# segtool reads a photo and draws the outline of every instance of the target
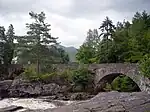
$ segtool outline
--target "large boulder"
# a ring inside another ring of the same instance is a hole
[[[124,93],[114,92],[110,92],[108,93],[99,93],[98,95],[91,99],[86,101],[82,101],[75,103],[74,103],[70,105],[64,106],[57,109],[52,110],[51,112],[85,112],[149,112],[150,110],[150,95],[149,95],[146,93],[138,92],[140,93]],[[48,112],[48,110],[44,111],[42,112]]]
[[[54,83],[47,84],[43,84],[39,82],[31,82],[33,83],[24,81],[17,81],[15,79],[10,88],[10,93],[8,94],[12,97],[35,97],[40,96],[51,95],[55,95],[59,93],[60,91],[61,93],[61,87],[58,85]]]
[[[41,94],[42,88],[41,87],[42,85],[40,83],[36,82],[31,83],[28,81],[27,81],[20,77],[17,77],[17,78],[13,80],[11,87],[9,89],[9,93],[10,97],[33,97]]]
[[[47,84],[36,81],[35,82],[31,82],[23,79],[24,78],[19,77],[15,78],[17,79],[11,80],[0,81],[0,98],[7,97],[28,97],[26,98],[30,97],[45,96],[55,96],[55,99],[66,99],[67,101],[67,97],[64,97],[63,93],[67,94],[69,90],[69,87],[65,86],[66,85],[61,86],[55,83],[51,83]]]
[[[1,98],[8,97],[9,97],[9,89],[13,81],[11,80],[6,80],[4,81],[0,81],[0,96]]]
[[[109,93],[103,92],[105,93],[100,93],[93,98],[89,100],[83,101],[75,102],[69,105],[64,105],[66,106],[61,105],[61,107],[56,108],[52,109],[40,110],[26,110],[23,112],[149,112],[150,110],[150,95],[146,93],[141,92],[135,93],[128,93],[110,92]]]
[[[76,100],[80,101],[81,100],[85,100],[89,99],[93,97],[93,95],[91,95],[88,93],[83,92],[80,92],[76,93],[72,93],[70,97],[70,100]]]
[[[42,96],[47,95],[55,95],[59,93],[60,93],[62,88],[58,85],[54,83],[49,83],[51,84],[47,84],[43,85],[41,95],[44,95]]]
[[[14,85],[12,85],[9,90],[10,92],[9,93],[10,97],[32,97],[40,95],[42,92],[42,86],[38,83],[31,83],[25,82],[20,84]]]

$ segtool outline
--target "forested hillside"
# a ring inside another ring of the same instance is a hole
[[[108,17],[101,23],[100,24],[99,28],[97,29],[92,30],[90,29],[87,34],[86,41],[80,47],[79,51],[76,56],[78,61],[81,63],[122,63],[126,62],[135,63],[139,62],[145,55],[149,55],[150,53],[150,14],[145,11],[141,13],[137,12],[133,17],[131,22],[124,20],[121,23],[120,21],[115,25],[112,20]]]
[[[66,54],[67,52],[70,60],[70,62],[76,62],[77,60],[76,59],[77,49],[74,47],[68,47],[60,45],[61,48],[66,51]]]

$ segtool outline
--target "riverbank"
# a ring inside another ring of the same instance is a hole
[[[68,101],[54,101],[48,102],[49,99],[48,98],[44,99],[32,99],[34,98],[28,99],[4,99],[0,101],[0,108],[3,106],[4,107],[8,107],[13,105],[20,106],[23,108],[13,112],[16,112],[58,112],[100,112],[149,112],[150,110],[150,95],[146,93],[141,92],[125,93],[120,93],[115,91],[113,92],[106,92],[100,93],[93,98],[89,99],[91,100],[77,101],[72,102]],[[0,109],[0,111],[1,112],[2,112],[3,109]]]

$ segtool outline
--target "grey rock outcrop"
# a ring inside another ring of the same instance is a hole
[[[47,84],[43,84],[39,82],[31,82],[33,83],[20,79],[16,79],[14,80],[10,80],[0,81],[0,98],[17,97],[33,97],[42,96],[49,95],[49,96],[58,94],[59,93],[63,92],[63,90],[64,88],[54,83]]]
[[[43,84],[39,82],[34,82],[32,83],[26,82],[23,83],[14,85],[13,84],[9,90],[9,95],[12,97],[34,97],[41,96],[50,95],[54,95],[58,94],[61,90],[61,87],[58,85],[54,83],[48,84]]]
[[[8,97],[9,95],[9,89],[13,81],[11,80],[7,80],[3,81],[0,81],[0,98]]]
[[[81,101],[77,103],[72,104],[68,106],[66,106],[56,109],[55,108],[52,112],[86,112],[149,112],[150,110],[150,95],[149,95],[146,93],[140,93],[142,92],[136,93],[124,93],[114,92],[111,92],[107,93],[99,93],[98,95],[91,99],[86,101]]]
[[[91,99],[86,101],[82,101],[76,102],[70,105],[60,107],[56,109],[39,110],[39,112],[149,112],[150,110],[150,95],[146,93],[141,92],[135,93],[124,93],[114,92],[111,92],[107,93],[100,93],[93,98]],[[29,110],[31,111],[26,110],[25,112],[38,112],[38,110],[34,111],[35,110]]]

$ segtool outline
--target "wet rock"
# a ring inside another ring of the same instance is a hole
[[[57,108],[41,110],[40,109],[34,110],[26,110],[23,112],[149,112],[150,110],[150,95],[145,93],[140,92],[138,93],[124,93],[114,92],[111,92],[107,93],[100,93],[94,97],[89,100],[81,101],[75,101],[74,103],[67,105],[65,103],[57,101],[50,101],[53,103],[57,105],[58,106]]]
[[[85,100],[89,99],[93,97],[94,96],[87,93],[81,92],[79,93],[72,93],[70,99],[71,100]]]
[[[15,79],[9,89],[9,96],[12,97],[34,97],[41,96],[50,95],[48,96],[53,95],[55,95],[61,91],[61,87],[58,85],[54,83],[46,84],[44,84],[40,82],[30,82],[23,80],[20,78],[16,79]]]
[[[21,106],[11,106],[4,108],[0,108],[0,112],[14,112],[18,110],[19,110],[24,108]]]
[[[91,99],[86,101],[81,101],[76,103],[70,104],[72,105],[65,106],[52,110],[52,112],[86,112],[149,112],[150,110],[150,95],[149,95],[145,93],[124,93],[114,92],[111,92],[107,93],[99,93],[98,95]]]
[[[12,97],[33,97],[41,94],[42,89],[40,85],[41,84],[36,83],[32,83],[24,82],[24,83],[12,85],[10,89],[10,91],[9,95]]]
[[[58,85],[54,83],[50,83],[50,84],[43,85],[41,95],[55,95],[59,93],[60,91],[61,93],[61,87]]]
[[[9,89],[13,81],[11,80],[3,80],[5,81],[0,81],[0,97],[2,98],[9,97]]]

